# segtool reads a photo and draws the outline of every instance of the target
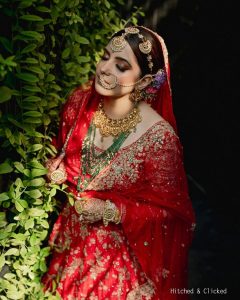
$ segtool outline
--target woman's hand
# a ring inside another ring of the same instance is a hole
[[[80,214],[79,220],[88,223],[93,223],[102,220],[103,216],[104,209],[105,205],[105,201],[102,200],[97,198],[83,199],[76,198],[75,207],[76,211]]]
[[[49,159],[46,163],[45,165],[48,170],[48,172],[46,176],[50,182],[56,183],[57,184],[61,184],[65,182],[67,178],[67,175],[63,160],[63,158],[60,154],[60,156],[53,158]]]

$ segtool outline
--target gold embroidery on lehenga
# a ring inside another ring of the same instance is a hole
[[[141,176],[142,170],[143,172],[145,158],[151,146],[153,145],[156,152],[161,149],[164,143],[165,135],[167,131],[174,136],[175,134],[171,126],[164,120],[160,121],[154,125],[134,143],[119,150],[118,154],[112,162],[110,166],[105,169],[100,175],[94,179],[88,187],[88,189],[97,190],[111,189],[115,185],[121,186],[125,189],[129,187],[136,182]],[[100,154],[102,150],[96,147],[97,154]]]
[[[142,300],[142,297],[145,297],[146,300],[150,300],[155,293],[154,284],[149,279],[147,282],[143,284],[138,286],[134,289],[128,293],[126,300]]]

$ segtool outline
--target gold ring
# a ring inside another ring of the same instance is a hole
[[[66,179],[66,173],[62,170],[58,169],[54,171],[50,174],[50,178],[52,182],[58,182]]]

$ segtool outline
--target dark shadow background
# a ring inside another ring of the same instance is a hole
[[[192,296],[192,300],[209,299],[239,299],[238,286],[240,277],[238,273],[240,251],[239,182],[239,156],[240,152],[239,141],[240,136],[239,113],[237,106],[239,83],[237,64],[239,58],[237,46],[239,36],[237,32],[238,18],[236,4],[232,1],[175,0],[128,1],[124,12],[127,16],[134,5],[143,7],[146,16],[138,23],[156,30],[163,37],[168,47],[171,65],[173,97],[174,109],[178,124],[180,137],[184,148],[185,168],[188,175],[190,192],[197,219],[197,227],[190,254],[189,288],[227,288],[227,295],[201,294],[196,293]]]

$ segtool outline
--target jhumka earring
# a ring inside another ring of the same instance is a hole
[[[137,103],[140,102],[143,98],[143,96],[142,91],[136,88],[131,92],[131,93],[129,97],[129,98],[133,103]]]
[[[126,28],[125,28],[123,33],[121,36],[117,36],[112,39],[110,43],[110,47],[113,52],[119,52],[123,50],[126,47],[127,43],[126,39],[124,38],[129,34],[137,34],[140,40],[139,47],[139,49],[142,53],[147,55],[148,65],[149,68],[151,73],[152,73],[153,64],[152,59],[152,55],[151,57],[150,53],[152,49],[152,43],[141,34],[140,33],[139,29],[135,27],[128,27]]]

